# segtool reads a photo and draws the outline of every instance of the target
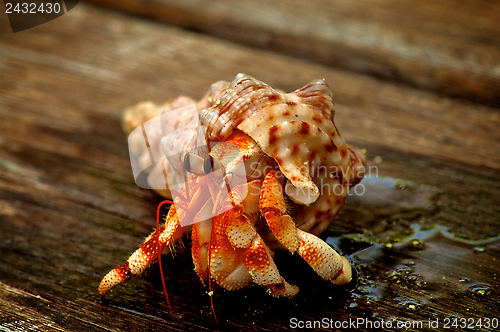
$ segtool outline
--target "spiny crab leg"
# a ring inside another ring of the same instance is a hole
[[[292,253],[297,252],[314,270],[319,275],[324,279],[338,285],[346,284],[351,280],[352,274],[351,267],[346,258],[341,256],[327,244],[316,236],[298,229],[290,216],[286,215],[286,207],[283,195],[283,175],[277,171],[270,171],[265,177],[260,196],[260,209],[266,220],[271,230],[281,244],[282,244]]]
[[[209,253],[210,276],[222,287],[229,290],[241,289],[249,285],[252,281],[262,286],[267,287],[269,292],[275,296],[282,297],[293,297],[298,292],[298,288],[287,283],[281,276],[273,260],[271,252],[255,229],[253,225],[257,217],[260,186],[262,185],[262,180],[256,180],[249,183],[236,186],[224,200],[223,207],[228,207],[236,202],[241,202],[225,212],[213,218],[212,231]]]
[[[179,228],[180,222],[176,207],[172,205],[166,218],[165,225],[161,227],[150,235],[139,248],[128,258],[127,263],[116,267],[107,274],[101,281],[98,290],[102,297],[109,293],[115,287],[121,283],[128,281],[132,277],[141,274],[158,256],[166,247],[172,244],[180,238],[184,232],[183,227]]]
[[[165,225],[160,228],[148,236],[144,242],[129,258],[126,264],[118,266],[109,272],[102,280],[99,286],[99,293],[104,296],[115,287],[121,283],[128,281],[132,277],[141,274],[163,251],[166,247],[171,245],[180,239],[187,227],[182,227],[181,223],[184,219],[183,226],[193,223],[194,219],[199,218],[199,212],[206,204],[205,198],[209,197],[206,192],[204,184],[207,182],[202,178],[199,182],[193,185],[190,191],[191,199],[189,202],[184,201],[185,197],[180,192],[174,201],[165,220]],[[183,191],[186,192],[188,186],[192,185],[193,180],[184,185]]]
[[[109,272],[102,280],[99,286],[99,292],[103,297],[119,284],[127,281],[134,276],[141,274],[158,256],[167,247],[179,240],[187,227],[181,227],[193,224],[195,225],[193,232],[197,232],[198,228],[208,226],[208,231],[204,229],[201,233],[206,234],[210,234],[211,222],[210,218],[212,209],[215,196],[215,191],[213,187],[212,179],[208,176],[200,178],[194,176],[187,179],[187,181],[180,192],[173,192],[176,197],[165,220],[165,225],[161,227],[150,235],[144,242],[129,258],[126,264],[118,266]],[[201,271],[207,270],[207,263],[197,269]],[[187,194],[191,198],[187,202]],[[221,186],[227,185],[222,181]],[[198,239],[197,235],[193,238]],[[198,247],[203,246],[201,243]]]

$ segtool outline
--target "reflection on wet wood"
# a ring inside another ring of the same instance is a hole
[[[500,233],[498,202],[500,195],[498,109],[416,90],[393,83],[260,51],[82,4],[71,13],[48,24],[13,35],[3,19],[0,45],[2,52],[0,131],[0,328],[11,330],[69,331],[98,330],[273,330],[290,329],[290,319],[339,321],[360,318],[379,320],[419,320],[499,316],[498,261],[500,257],[499,242],[490,239]],[[180,249],[175,257],[165,256],[163,263],[172,309],[170,314],[162,292],[157,263],[142,276],[114,290],[103,304],[97,293],[97,285],[105,272],[124,261],[154,227],[155,209],[161,198],[134,185],[125,138],[119,120],[121,109],[145,98],[160,102],[184,93],[198,99],[211,83],[219,79],[230,80],[240,70],[288,91],[301,86],[313,78],[324,77],[334,91],[338,107],[335,121],[346,141],[367,149],[370,166],[376,166],[372,174],[391,179],[366,181],[366,195],[351,196],[326,239],[347,255],[358,271],[358,286],[354,289],[338,289],[323,282],[298,258],[281,252],[276,261],[285,278],[301,287],[299,295],[291,300],[272,299],[262,288],[254,287],[238,292],[215,291],[214,306],[220,325],[215,324],[208,295],[193,270],[190,251]],[[446,227],[454,239],[441,235],[436,225]]]

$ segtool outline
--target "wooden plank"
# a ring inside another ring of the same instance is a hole
[[[331,66],[396,81],[437,92],[498,106],[500,102],[500,26],[497,21],[500,16],[500,4],[494,1],[456,0],[397,1],[377,0],[352,1],[348,0],[320,1],[282,0],[278,1],[250,0],[239,1],[223,0],[200,1],[162,0],[149,1],[139,0],[86,0],[92,3],[150,17],[240,43],[299,57]]]
[[[0,166],[0,328],[25,328],[43,325],[42,330],[97,331],[174,330],[291,330],[290,319],[317,320],[326,317],[336,321],[360,318],[413,320],[450,317],[498,317],[497,263],[500,258],[498,241],[462,243],[435,235],[425,239],[425,250],[414,250],[408,241],[389,250],[376,243],[364,250],[346,251],[359,273],[359,287],[350,294],[328,286],[295,257],[278,255],[278,265],[288,280],[301,286],[301,294],[292,300],[271,299],[259,286],[239,292],[216,291],[213,302],[220,325],[215,324],[208,295],[194,272],[189,250],[180,250],[175,258],[166,255],[163,261],[172,310],[170,314],[163,294],[157,264],[142,276],[117,289],[101,304],[96,287],[105,272],[124,261],[154,227],[155,208],[162,198],[133,184],[126,143],[119,119],[122,108],[146,98],[159,102],[182,94],[200,98],[212,82],[221,79],[230,80],[241,70],[286,91],[292,90],[317,77],[325,77],[335,93],[338,107],[336,121],[342,135],[351,143],[367,148],[370,164],[378,166],[379,175],[415,182],[407,189],[414,206],[380,206],[363,196],[347,205],[331,232],[331,236],[363,231],[381,243],[411,230],[413,224],[447,226],[451,232],[471,238],[489,238],[500,233],[498,202],[500,192],[498,122],[498,109],[450,98],[303,61],[245,47],[171,27],[81,4],[68,14],[45,25],[12,35],[3,15],[0,39],[1,57]],[[478,285],[487,285],[484,296],[473,291]],[[411,298],[418,310],[408,310]],[[417,195],[423,189],[425,202]],[[477,245],[485,249],[473,251]]]
[[[10,42],[2,49],[6,56],[16,54],[34,65],[61,61],[73,71],[91,75],[92,79],[104,80],[118,84],[99,91],[99,95],[113,94],[113,103],[103,106],[115,110],[124,108],[134,102],[147,98],[160,102],[181,94],[200,98],[211,84],[219,79],[230,80],[239,72],[245,72],[285,91],[290,91],[305,84],[313,78],[324,77],[333,89],[340,114],[348,115],[337,120],[347,140],[355,139],[351,136],[354,131],[361,133],[360,144],[376,144],[398,150],[451,160],[472,165],[500,169],[500,156],[494,151],[500,151],[500,134],[497,130],[500,119],[496,109],[424,92],[342,71],[328,69],[322,66],[308,65],[306,71],[303,67],[304,62],[276,55],[266,55],[264,62],[244,48],[233,47],[230,51],[225,43],[214,44],[212,39],[192,38],[176,29],[168,29],[163,40],[145,34],[150,32],[142,26],[135,29],[122,30],[133,36],[142,35],[140,41],[123,42],[123,47],[109,26],[109,45],[103,46],[106,56],[96,57],[92,50],[85,50],[82,44],[60,38],[59,42],[64,43],[65,59],[61,59],[47,50],[42,57],[32,51],[46,48],[42,41],[33,43],[31,49],[22,49],[22,39],[14,35],[6,35],[4,40]],[[76,93],[85,94],[87,86],[96,82],[85,78]],[[147,86],[148,96],[139,95],[134,99],[124,99],[125,95],[134,96],[133,91],[145,90]],[[85,27],[96,34],[99,27],[89,24]],[[82,64],[75,60],[77,56],[85,60]],[[74,22],[81,22],[75,13]],[[80,125],[92,126],[88,121]],[[115,31],[120,31],[125,27],[117,27]],[[195,80],[197,85],[190,84],[191,80]],[[118,63],[122,64],[125,68],[118,67]],[[141,57],[135,54],[140,51]],[[188,59],[180,58],[189,55]],[[119,51],[115,47],[122,47]]]

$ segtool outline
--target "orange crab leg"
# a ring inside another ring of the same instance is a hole
[[[234,208],[212,218],[212,230],[209,248],[208,257],[210,276],[222,287],[229,290],[235,290],[244,288],[253,282],[266,287],[273,295],[283,297],[292,297],[297,293],[298,288],[287,283],[281,276],[272,258],[272,253],[258,234],[253,225],[258,217],[258,205],[260,188],[262,184],[261,179],[235,187],[224,201],[222,207],[238,201]],[[245,198],[240,196],[245,193]]]
[[[102,297],[109,293],[115,287],[121,283],[128,281],[132,277],[141,274],[158,256],[166,247],[172,244],[182,236],[184,229],[179,227],[180,223],[178,215],[174,205],[172,205],[167,216],[165,225],[161,227],[150,235],[139,248],[128,258],[127,263],[116,267],[107,274],[101,281],[98,290]]]
[[[283,195],[283,178],[278,171],[270,171],[265,177],[260,196],[260,208],[271,230],[281,244],[282,244],[292,253],[297,252],[315,271],[319,275],[324,279],[338,285],[345,284],[351,280],[351,267],[346,258],[341,256],[327,244],[316,236],[298,229],[290,216],[286,215],[286,207]]]
[[[207,220],[202,220],[193,224],[191,239],[192,239],[192,245],[191,249],[193,261],[195,269],[203,284],[205,284],[205,281],[208,275],[208,259],[207,261],[212,225],[212,219],[205,219]],[[210,200],[205,204],[200,212],[201,213],[211,208],[214,203]]]
[[[185,184],[182,192],[187,193],[186,187],[191,186],[196,190],[190,190],[191,200],[190,202],[183,201],[184,198],[181,192],[172,205],[165,220],[165,225],[161,227],[147,237],[143,244],[129,257],[126,264],[118,266],[109,272],[101,281],[99,288],[99,292],[103,297],[119,284],[127,281],[134,276],[141,274],[163,251],[167,247],[173,244],[180,239],[182,235],[188,227],[184,227],[200,218],[200,210],[206,203],[205,199],[209,195],[203,183],[195,183],[191,181]]]

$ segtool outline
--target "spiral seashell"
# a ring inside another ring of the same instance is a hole
[[[314,80],[303,87],[290,93],[284,93],[248,75],[238,74],[231,83],[220,81],[213,84],[208,92],[196,105],[196,111],[176,116],[152,137],[150,143],[159,144],[160,139],[165,154],[173,154],[198,147],[206,146],[212,142],[224,142],[234,130],[240,130],[252,138],[268,156],[275,160],[280,170],[288,180],[285,186],[285,191],[290,199],[297,204],[295,219],[298,226],[304,229],[314,229],[313,233],[320,234],[342,207],[349,187],[359,182],[364,165],[364,155],[355,148],[348,146],[340,135],[334,123],[335,112],[332,92],[324,80]],[[165,114],[169,112],[175,113],[174,108],[196,103],[189,98],[180,97],[154,111],[141,112],[145,114]],[[165,182],[163,171],[157,165],[148,177],[148,183],[156,185]],[[133,127],[132,115],[137,113],[136,109],[131,109],[125,117],[125,128]],[[170,197],[167,186],[166,190],[158,190],[163,196]],[[170,174],[174,173],[170,164],[165,171]],[[178,157],[177,165],[181,165],[182,153]]]

